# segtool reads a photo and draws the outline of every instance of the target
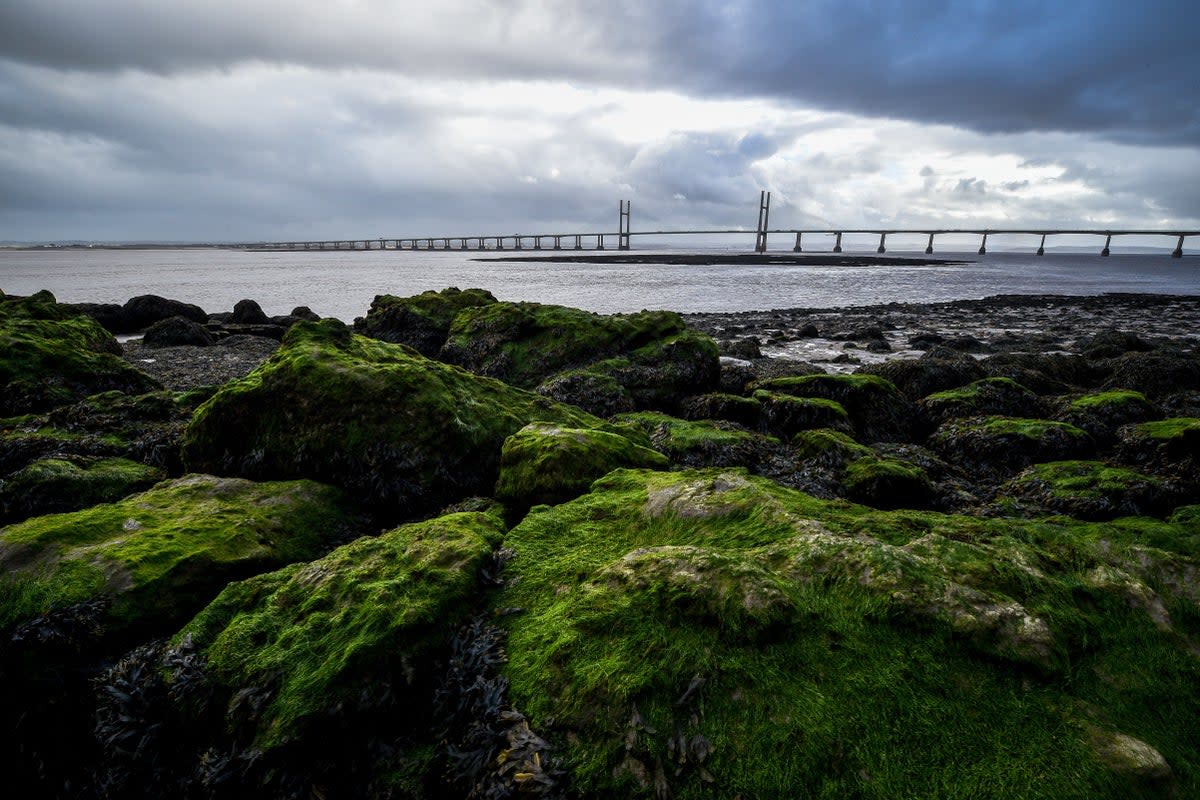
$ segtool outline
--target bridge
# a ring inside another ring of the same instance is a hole
[[[238,243],[222,245],[231,248],[261,251],[334,250],[473,250],[481,251],[531,250],[604,250],[613,243],[620,250],[630,250],[632,237],[640,236],[755,235],[754,252],[765,253],[770,235],[794,236],[793,252],[803,252],[803,236],[834,236],[832,253],[843,253],[843,236],[851,234],[879,236],[876,253],[885,253],[887,236],[907,234],[928,237],[924,254],[934,254],[935,236],[968,235],[981,237],[978,254],[986,254],[989,237],[1016,235],[1041,236],[1036,255],[1044,256],[1047,237],[1083,235],[1105,238],[1100,256],[1110,256],[1113,237],[1132,236],[1156,236],[1176,239],[1171,257],[1182,258],[1185,238],[1200,236],[1200,231],[1187,230],[1138,229],[956,228],[769,228],[770,192],[763,191],[760,196],[758,223],[754,232],[742,227],[735,228],[631,231],[631,201],[620,200],[618,231],[558,233],[541,234],[425,236],[415,237],[381,237],[374,239],[356,239]]]

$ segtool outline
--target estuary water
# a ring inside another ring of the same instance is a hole
[[[61,302],[123,302],[135,295],[155,294],[200,305],[207,312],[229,311],[243,297],[257,300],[269,316],[283,314],[300,305],[347,322],[365,314],[375,294],[409,295],[450,286],[486,288],[501,300],[522,300],[569,305],[606,314],[663,308],[686,312],[727,312],[799,307],[836,307],[895,302],[926,302],[979,298],[999,294],[1053,294],[1086,295],[1121,292],[1200,295],[1200,256],[1172,259],[1164,253],[1115,253],[1106,259],[1092,254],[1048,252],[1043,258],[1027,252],[938,253],[929,264],[921,253],[888,250],[890,255],[914,258],[913,265],[718,265],[519,263],[486,260],[503,254],[472,251],[343,251],[255,252],[215,249],[46,249],[40,250],[0,250],[0,291],[21,295],[48,288]],[[730,254],[731,250],[633,250],[651,259],[660,253]],[[526,250],[520,255],[552,257],[554,252]]]

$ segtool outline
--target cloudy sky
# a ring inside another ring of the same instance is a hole
[[[614,229],[618,199],[634,203],[634,227],[754,225],[760,188],[773,191],[772,226],[1200,227],[1200,2],[1189,0],[496,0],[4,0],[0,5],[0,240],[159,240],[226,241]]]

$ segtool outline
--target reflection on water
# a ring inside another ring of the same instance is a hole
[[[392,251],[256,253],[218,250],[80,250],[0,251],[0,290],[19,295],[49,288],[62,302],[122,302],[138,294],[156,294],[197,304],[209,312],[230,310],[239,299],[255,298],[269,315],[284,314],[300,304],[347,321],[364,314],[375,294],[406,295],[449,286],[487,288],[501,299],[559,303],[607,313],[666,308],[687,312],[758,310],[793,307],[821,307],[978,298],[990,295],[1044,293],[1084,295],[1112,292],[1200,294],[1200,258],[1171,259],[1164,254],[1099,256],[1078,254],[1049,254],[1040,258],[1028,253],[938,253],[937,258],[965,260],[971,263],[900,266],[709,266],[476,262],[480,252]]]

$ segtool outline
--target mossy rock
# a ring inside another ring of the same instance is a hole
[[[863,366],[858,370],[858,374],[873,374],[888,380],[909,400],[916,401],[933,393],[962,386],[985,377],[984,371],[977,360],[965,354],[939,355],[928,353],[917,359],[891,359],[882,363]]]
[[[1009,378],[986,378],[955,389],[938,392],[925,397],[920,404],[922,410],[934,423],[940,423],[952,418],[995,415],[1030,418],[1040,416],[1044,409],[1036,394]]]
[[[850,461],[871,455],[873,451],[842,432],[834,429],[817,429],[799,432],[791,441],[792,447],[800,458],[807,460],[817,460],[829,465],[843,466]]]
[[[765,431],[783,438],[791,437],[804,430],[831,428],[846,431],[852,430],[850,416],[839,402],[821,397],[800,397],[758,388],[752,399],[760,405],[760,426]]]
[[[1156,399],[1179,391],[1200,389],[1200,357],[1195,353],[1154,352],[1150,353],[1129,353],[1103,363],[1111,371],[1101,387],[1107,389],[1127,389],[1141,392],[1151,399]]]
[[[588,367],[589,372],[610,376],[626,390],[633,400],[636,408],[676,412],[685,398],[714,389],[719,385],[720,366],[715,342],[706,335],[689,330],[657,340],[637,348],[622,356],[597,362]]]
[[[1148,352],[1154,349],[1153,345],[1143,340],[1133,332],[1114,330],[1104,330],[1094,335],[1083,338],[1077,344],[1078,349],[1088,358],[1092,360],[1118,357],[1131,352]]]
[[[0,630],[54,610],[102,597],[112,600],[104,625],[113,633],[135,632],[151,636],[182,623],[216,595],[227,582],[316,556],[346,530],[348,506],[337,489],[308,481],[257,484],[239,479],[190,474],[117,502],[69,513],[38,517],[0,529]]]
[[[1087,520],[1105,520],[1123,516],[1166,516],[1188,496],[1180,486],[1153,476],[1095,461],[1062,461],[1032,465],[1004,486],[1001,493],[1035,502],[1052,511]]]
[[[741,425],[753,430],[761,426],[762,404],[758,399],[727,393],[710,393],[695,396],[685,400],[681,409],[682,417],[691,420],[727,420]]]
[[[309,563],[297,564],[230,585],[181,631],[175,641],[188,639],[207,662],[207,671],[221,692],[230,695],[249,688],[266,687],[263,705],[253,719],[250,747],[266,751],[307,737],[318,748],[327,731],[379,706],[392,709],[393,733],[431,737],[433,691],[437,681],[431,659],[441,656],[450,625],[465,618],[475,597],[480,568],[501,540],[504,528],[494,515],[465,512],[405,525],[377,536],[361,538]]]
[[[757,389],[798,397],[827,399],[840,404],[849,415],[857,437],[864,442],[887,441],[911,441],[913,434],[914,406],[888,381],[876,375],[858,373],[812,375],[771,379],[756,384]]]
[[[844,482],[848,499],[880,509],[919,508],[928,506],[934,494],[934,487],[928,475],[920,467],[897,459],[871,455],[853,460],[846,467]]]
[[[982,359],[979,363],[987,377],[1008,377],[1039,395],[1066,394],[1089,388],[1098,387],[1108,374],[1108,369],[1101,363],[1092,362],[1080,356],[1054,353],[1002,353]]]
[[[440,358],[479,374],[497,378],[520,388],[532,389],[554,374],[627,353],[657,341],[682,334],[686,328],[681,316],[673,312],[661,311],[605,316],[563,306],[528,303],[497,302],[464,309],[456,315]],[[713,360],[717,358],[714,343]]]
[[[1164,414],[1139,391],[1117,389],[1083,395],[1068,401],[1057,416],[1062,420],[1075,425],[1087,431],[1100,442],[1111,443],[1118,428],[1124,425],[1161,419]]]
[[[635,408],[635,402],[629,391],[610,375],[584,370],[562,372],[537,386],[536,393],[563,403],[573,405],[598,417],[607,418],[621,413],[632,412]]]
[[[387,342],[408,345],[428,358],[435,358],[445,343],[455,317],[465,309],[489,305],[498,302],[491,293],[481,289],[458,290],[455,286],[439,291],[427,291],[418,295],[402,298],[391,295],[380,295],[375,297],[365,318],[355,321],[355,330],[367,336]]]
[[[56,409],[48,413],[0,420],[0,476],[17,471],[37,460],[48,456],[89,459],[119,457],[141,462],[177,476],[182,472],[179,452],[184,429],[194,411],[216,388],[181,392],[159,391],[138,395],[128,395],[118,391],[104,392]]]
[[[501,455],[500,471],[495,490],[496,499],[522,512],[533,505],[561,503],[585,493],[593,481],[618,468],[668,468],[670,460],[657,451],[639,445],[619,434],[600,430],[564,427],[550,423],[532,423],[505,439]]]
[[[149,488],[166,477],[161,469],[121,458],[44,458],[36,461],[0,481],[0,525],[39,515],[80,510],[97,504],[116,501],[130,494]]]
[[[355,335],[333,320],[297,324],[290,329],[280,350],[247,377],[230,383],[199,408],[184,438],[183,457],[189,469],[260,479],[309,478],[344,487],[363,502],[396,520],[435,510],[466,496],[491,494],[498,475],[503,441],[533,420],[583,428],[599,428],[603,423],[585,412],[424,357],[409,348]]]
[[[57,304],[47,291],[31,297],[0,302],[0,416],[10,416],[51,409],[91,394],[114,389],[136,394],[160,387],[155,380],[129,365],[119,357],[120,349],[112,335],[93,320],[75,309]]]
[[[1119,429],[1117,451],[1119,458],[1125,463],[1161,469],[1175,470],[1182,469],[1185,474],[1193,475],[1200,461],[1200,418],[1183,417],[1160,420],[1128,425]]]
[[[1046,420],[993,416],[953,419],[941,425],[929,439],[928,446],[941,457],[967,471],[977,470],[989,474],[1013,473],[1034,463],[1081,458],[1091,455],[1094,450],[1093,440],[1084,430],[1068,424]]]
[[[525,609],[506,618],[512,700],[538,732],[556,744],[578,797],[791,797],[802,787],[814,796],[925,797],[1127,797],[1129,789],[1084,729],[1080,716],[1151,745],[1170,766],[1182,797],[1200,790],[1200,759],[1194,743],[1194,721],[1200,713],[1200,664],[1184,638],[1194,634],[1199,595],[1185,577],[1197,570],[1196,556],[1167,550],[1183,541],[1178,527],[1159,521],[986,520],[925,512],[887,512],[813,498],[736,471],[616,472],[596,482],[591,493],[564,505],[536,509],[505,538],[516,554],[495,607]]]
[[[710,420],[684,420],[657,412],[638,412],[621,415],[615,420],[619,426],[637,431],[647,436],[651,445],[677,464],[685,466],[741,466],[759,474],[769,474],[772,465],[787,451],[778,439],[746,430],[732,423]]]

